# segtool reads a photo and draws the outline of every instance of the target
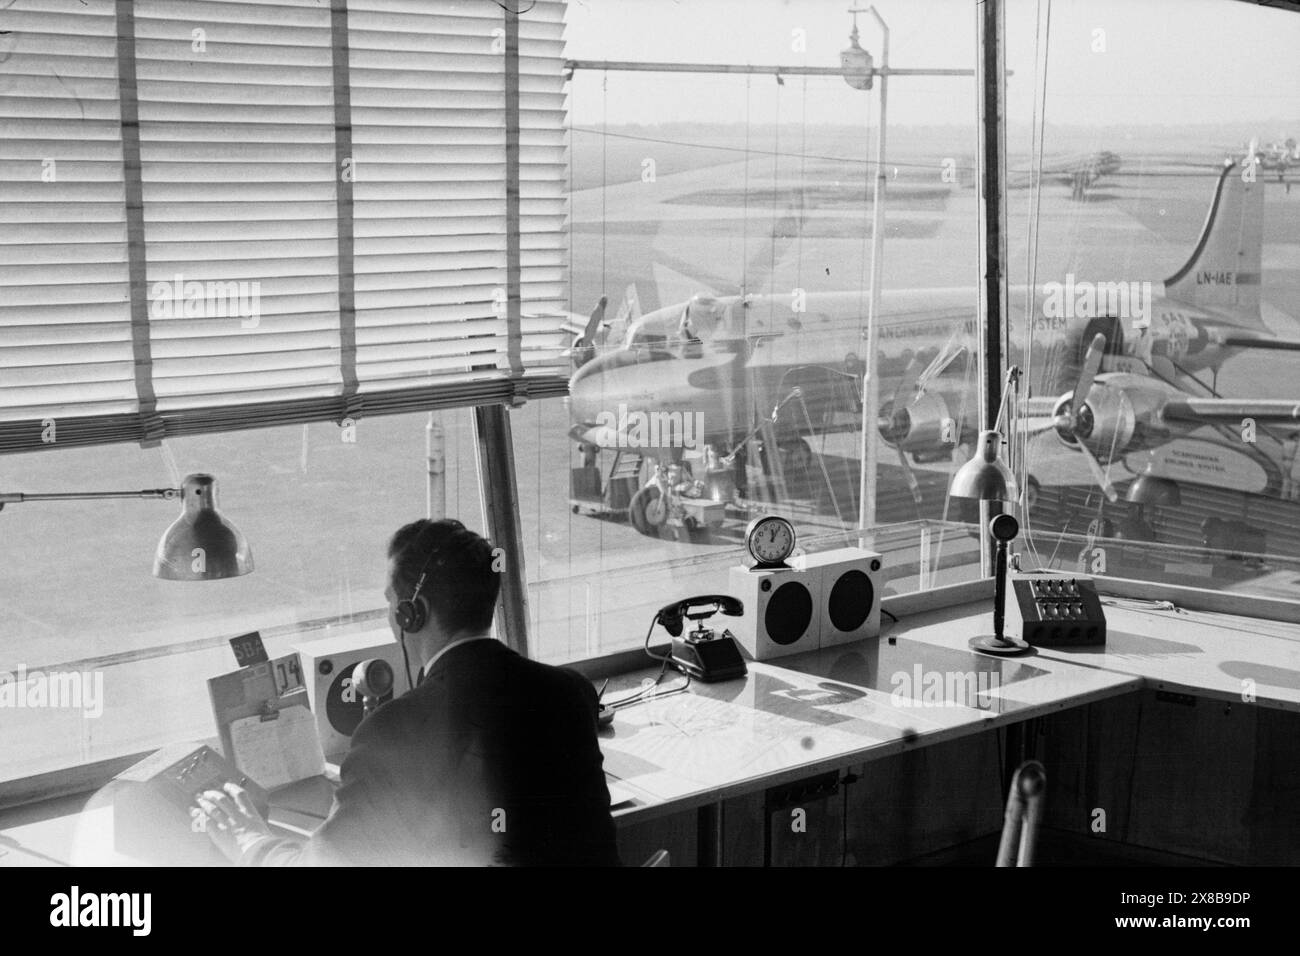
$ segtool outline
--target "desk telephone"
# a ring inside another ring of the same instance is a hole
[[[656,615],[655,622],[663,627],[672,638],[671,660],[678,670],[694,679],[706,682],[729,680],[747,675],[747,668],[738,644],[730,632],[724,629],[720,635],[702,623],[719,611],[732,617],[744,614],[741,600],[725,595],[701,595],[684,599],[665,606]],[[695,622],[695,628],[683,636],[684,622]]]

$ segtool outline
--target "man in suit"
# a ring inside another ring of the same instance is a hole
[[[340,770],[340,785],[329,817],[307,843],[274,837],[239,787],[207,792],[199,800],[209,833],[230,859],[245,865],[307,864],[446,865],[617,865],[618,859],[597,734],[597,697],[590,683],[576,672],[527,660],[491,637],[490,630],[499,588],[494,551],[487,541],[454,520],[419,521],[401,527],[389,542],[389,622],[406,658],[419,663],[415,688],[379,708],[358,727]]]

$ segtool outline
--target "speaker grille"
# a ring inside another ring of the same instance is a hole
[[[346,666],[341,668],[330,686],[325,702],[325,712],[330,725],[337,733],[350,737],[364,718],[364,704],[359,690],[354,687],[345,688],[345,682],[351,678],[353,673],[353,666]],[[392,691],[380,698],[381,703],[385,703],[393,699]],[[352,700],[344,700],[345,689],[349,690],[348,695]]]
[[[860,570],[852,569],[839,576],[831,589],[827,607],[828,615],[833,627],[842,632],[851,632],[862,626],[869,616],[874,601],[874,590],[872,582],[867,574]]]
[[[765,629],[771,640],[778,645],[787,646],[799,640],[807,631],[812,619],[813,606],[811,596],[806,586],[798,582],[791,581],[781,585],[773,594],[766,607],[764,618]]]

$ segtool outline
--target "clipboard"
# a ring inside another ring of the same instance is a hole
[[[324,772],[324,757],[310,708],[299,657],[296,653],[258,663],[207,680],[208,689],[223,754],[243,772],[268,791]]]

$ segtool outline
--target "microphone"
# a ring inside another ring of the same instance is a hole
[[[392,668],[384,659],[368,659],[358,663],[354,668],[352,674],[352,683],[362,696],[363,716],[368,716],[378,708],[381,700],[392,693],[394,684],[394,676]]]

